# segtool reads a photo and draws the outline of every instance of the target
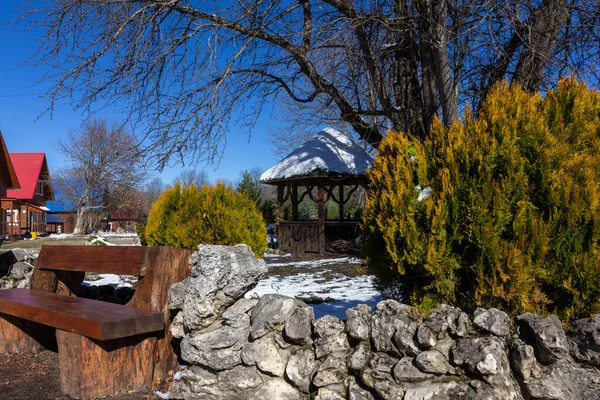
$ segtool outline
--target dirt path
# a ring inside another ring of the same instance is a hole
[[[62,394],[59,387],[59,365],[57,352],[43,351],[37,354],[15,355],[0,354],[0,399],[13,400],[71,400],[68,396]],[[108,397],[105,399],[134,400],[153,400],[158,399],[151,390],[142,393],[126,394],[113,397]]]

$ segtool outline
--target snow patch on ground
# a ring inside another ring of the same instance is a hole
[[[263,256],[265,258],[269,259],[274,258],[272,259],[278,258],[282,258],[291,257],[292,255],[291,253],[279,254],[268,253],[264,253]]]
[[[285,263],[269,263],[268,266],[269,268],[278,267],[286,267],[290,266],[305,267],[320,267],[333,264],[362,264],[363,261],[359,258],[353,257],[342,257],[340,258],[336,258],[316,260],[304,261],[291,262]]]
[[[130,282],[119,275],[113,274],[97,274],[100,279],[88,280],[84,280],[82,284],[89,286],[107,286],[105,285],[116,286],[117,288],[126,287],[133,288],[134,286]]]
[[[384,298],[374,286],[374,276],[364,275],[352,277],[324,270],[311,273],[301,273],[290,276],[272,276],[260,281],[257,286],[244,296],[248,298],[261,296],[270,293],[279,294],[304,299],[310,299],[314,302],[322,299],[323,303],[310,305],[314,308],[316,318],[326,315],[332,315],[345,320],[345,312],[347,308],[355,307],[357,304],[364,303],[373,307]],[[317,260],[321,262],[330,260]]]
[[[89,242],[90,245],[98,245],[111,246],[115,246],[115,244],[110,243],[105,240],[104,237],[98,236],[99,237],[95,237],[91,240]]]

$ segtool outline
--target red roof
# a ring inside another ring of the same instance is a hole
[[[33,199],[37,183],[45,163],[45,153],[10,153],[10,157],[19,181],[21,189],[7,190],[7,197],[26,200],[29,199]]]

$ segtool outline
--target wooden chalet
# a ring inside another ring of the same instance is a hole
[[[0,198],[5,198],[7,195],[7,191],[13,189],[20,189],[20,185],[11,159],[2,135],[2,133],[0,130]]]
[[[292,219],[280,222],[278,229],[278,239],[280,250],[290,251],[295,255],[306,253],[315,253],[324,254],[328,243],[339,238],[347,238],[356,234],[360,220],[345,218],[344,208],[353,193],[360,187],[367,189],[366,171],[372,164],[374,158],[359,145],[335,129],[326,128],[265,172],[260,179],[261,183],[277,185],[280,220],[283,220],[284,205],[289,199],[292,210]],[[299,220],[298,205],[307,197],[317,204],[317,218],[312,220]],[[326,220],[325,205],[331,198],[339,206],[339,218],[335,220]],[[302,187],[305,189],[299,194]]]
[[[0,201],[0,206],[2,210],[2,221],[1,234],[11,236],[22,236],[28,234],[35,236],[47,233],[47,223],[46,218],[47,212],[46,201],[54,199],[54,195],[45,153],[10,153],[10,158],[20,185],[19,189],[9,189]]]

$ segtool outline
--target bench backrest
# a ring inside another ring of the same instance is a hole
[[[124,275],[144,276],[146,270],[145,265],[147,252],[148,248],[144,246],[63,246],[43,245],[36,264],[39,269],[62,271],[76,271],[85,272],[108,273]]]

